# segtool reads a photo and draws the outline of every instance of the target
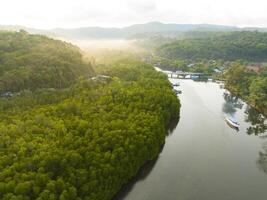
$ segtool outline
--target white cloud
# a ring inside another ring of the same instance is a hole
[[[0,10],[0,24],[17,24],[39,28],[68,27],[93,26],[123,26],[135,23],[140,23],[159,20],[158,21],[178,23],[210,23],[245,26],[267,26],[267,13],[265,9],[267,8],[267,1],[263,0],[255,0],[251,1],[239,0],[175,0],[74,0],[7,0],[9,1],[2,0]]]

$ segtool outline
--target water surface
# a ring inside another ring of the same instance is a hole
[[[136,200],[240,200],[267,200],[267,152],[266,125],[262,116],[239,99],[229,94],[224,89],[220,89],[218,84],[209,82],[208,83],[194,82],[191,80],[185,80],[169,79],[173,83],[179,81],[182,92],[179,96],[182,105],[181,110],[181,117],[179,122],[172,132],[166,139],[165,145],[157,160],[144,167],[134,181],[122,190],[115,199]],[[228,126],[224,120],[224,115],[231,115],[236,117],[240,124],[240,129],[238,131]]]

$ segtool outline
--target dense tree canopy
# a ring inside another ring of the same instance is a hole
[[[110,199],[120,188],[125,183],[136,174],[139,168],[147,161],[156,158],[165,139],[166,127],[171,119],[179,118],[179,101],[173,92],[172,88],[165,75],[154,70],[151,66],[134,61],[120,61],[102,71],[106,76],[98,77],[91,79],[80,79],[78,83],[66,90],[56,90],[26,91],[21,94],[23,95],[0,100],[1,108],[0,135],[0,200],[77,200],[81,199],[88,200],[103,200]]]
[[[229,68],[225,75],[227,88],[233,93],[238,95],[249,102],[249,103],[255,107],[267,116],[267,75],[266,77],[267,72],[267,68],[265,67],[260,75],[257,74],[253,72],[249,71],[244,67],[240,65],[236,64]]]
[[[235,32],[222,35],[215,35],[211,37],[207,37],[194,39],[189,39],[179,40],[170,44],[164,45],[157,49],[157,50],[161,56],[173,59],[177,58],[194,60],[197,59],[213,59],[234,60],[241,59],[251,61],[267,61],[267,33],[255,32],[246,32]]]
[[[57,40],[54,40],[44,36],[38,35],[31,35],[23,30],[19,32],[0,32],[0,92],[10,91],[15,92],[25,89],[34,90],[38,88],[64,88],[70,86],[80,75],[91,76],[93,71],[90,64],[83,61],[82,56],[78,48],[68,43]]]

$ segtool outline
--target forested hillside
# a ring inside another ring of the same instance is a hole
[[[209,37],[193,39],[188,39],[180,40],[176,42],[169,44],[164,45],[158,48],[157,51],[160,56],[169,58],[170,59],[188,59],[192,60],[201,59],[221,59],[231,61],[240,59],[248,61],[254,61],[258,62],[267,61],[267,33],[255,32],[243,32],[237,32],[229,33],[222,35],[214,35],[213,37]]]
[[[1,105],[0,137],[0,199],[5,200],[23,199],[28,200],[106,200],[111,199],[114,194],[137,173],[138,169],[146,162],[156,158],[165,140],[166,128],[170,121],[179,117],[180,104],[166,76],[154,70],[151,66],[135,61],[126,60],[115,63],[108,67],[103,67],[102,73],[108,76],[100,76],[90,79],[80,79],[78,83],[64,90],[49,90],[39,94],[25,93],[19,96],[1,100]],[[21,33],[13,35],[22,37]],[[64,59],[68,60],[69,54]]]
[[[68,43],[57,40],[54,40],[44,36],[38,35],[31,35],[24,31],[16,32],[8,32],[0,31],[0,91],[1,93],[9,91],[14,92],[27,89],[32,90],[39,88],[64,88],[70,86],[81,75],[88,77],[94,73],[90,64],[83,61],[82,56],[78,48]]]
[[[256,72],[246,70],[246,68],[240,65],[236,64],[232,66],[231,66],[229,70],[226,72],[224,76],[226,80],[226,87],[233,93],[241,97],[264,114],[266,117],[267,115],[267,66],[264,67],[260,75],[255,73]]]

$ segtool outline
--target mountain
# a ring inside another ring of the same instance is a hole
[[[163,45],[157,48],[159,55],[168,59],[187,59],[191,60],[206,59],[210,60],[215,59],[220,59],[228,61],[242,60],[254,62],[267,62],[267,33],[251,31],[240,31],[236,32],[227,33],[222,35],[213,35],[212,37],[194,38],[189,38],[182,40],[177,40],[173,42]]]
[[[28,33],[35,34],[40,34],[50,36],[55,36],[50,30],[46,30],[31,28],[23,26],[17,25],[0,25],[0,30],[5,31],[17,31],[24,30],[28,32]]]
[[[201,31],[214,32],[223,31],[225,32],[247,30],[250,31],[267,31],[267,28],[261,28],[253,27],[241,28],[234,26],[230,26],[210,24],[180,24],[170,23],[152,22],[147,23],[131,25],[123,28],[114,28],[92,27],[70,28],[58,28],[47,30],[36,29],[19,26],[0,26],[0,31],[1,29],[8,30],[18,30],[23,29],[31,33],[48,35],[54,37],[62,37],[68,39],[123,39],[141,37],[148,34],[157,34],[177,36],[180,32],[197,31]]]
[[[73,29],[67,29],[59,28],[51,30],[52,33],[59,36],[68,38],[73,39],[78,39],[103,38],[107,39],[114,38],[128,38],[133,37],[137,35],[151,33],[160,33],[164,34],[174,32],[197,31],[235,31],[240,29],[238,27],[230,26],[215,25],[205,24],[166,24],[158,22],[150,22],[143,24],[137,24],[130,26],[122,28],[110,28],[92,27],[88,27]]]

